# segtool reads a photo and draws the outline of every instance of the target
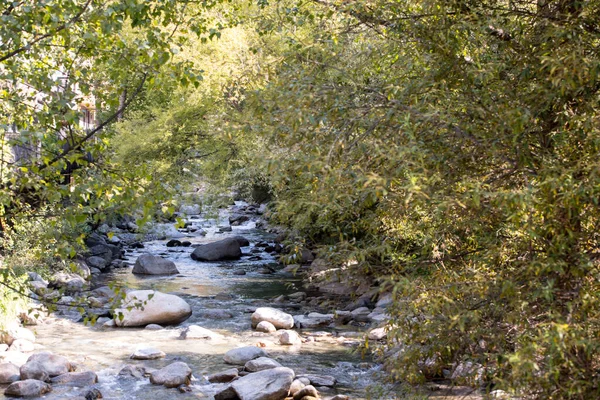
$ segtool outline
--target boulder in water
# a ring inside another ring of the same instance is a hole
[[[181,385],[186,385],[190,383],[191,379],[192,371],[186,363],[182,362],[175,362],[151,374],[150,379],[151,383],[162,385],[169,388],[175,388]]]
[[[52,389],[50,385],[42,381],[31,379],[24,380],[12,383],[7,387],[4,393],[7,397],[38,397],[42,395],[51,391]]]
[[[261,371],[247,375],[233,382],[231,386],[241,400],[280,400],[287,397],[295,375],[293,370],[283,367],[278,367]]]
[[[20,380],[20,374],[19,367],[12,363],[8,362],[9,363],[0,363],[0,384],[9,384],[16,381]]]
[[[70,362],[65,357],[53,354],[49,352],[40,352],[29,357],[27,361],[20,369],[20,376],[22,380],[31,379],[41,380],[44,381],[56,376],[71,372],[74,368]]]
[[[138,258],[132,271],[132,273],[136,274],[155,275],[165,275],[178,274],[179,272],[176,267],[174,262],[163,258],[162,257],[149,254],[141,254]]]
[[[184,321],[191,316],[192,312],[190,305],[180,297],[152,290],[137,290],[135,291],[130,291],[126,296],[120,308],[115,309],[115,316],[114,320],[116,325],[122,327],[145,326],[151,324],[170,325],[177,324]]]
[[[267,356],[266,352],[262,349],[258,347],[254,346],[247,346],[243,347],[237,348],[230,350],[224,354],[224,361],[229,364],[238,365],[245,365],[249,361],[261,357],[265,357]]]
[[[282,311],[274,308],[268,307],[260,307],[252,314],[251,318],[252,326],[256,327],[260,322],[265,321],[269,322],[274,325],[278,329],[291,329],[294,325],[294,320],[293,316]]]
[[[75,386],[79,387],[88,386],[98,382],[97,374],[92,371],[87,371],[83,372],[71,372],[60,375],[51,379],[51,384],[57,384]]]
[[[198,261],[215,261],[239,259],[242,255],[239,241],[234,238],[228,238],[219,241],[199,246],[195,248],[191,255],[191,259]]]

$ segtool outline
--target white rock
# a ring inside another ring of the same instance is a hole
[[[256,325],[256,331],[260,332],[271,333],[276,331],[277,330],[273,324],[267,321],[262,321]]]
[[[297,345],[302,343],[301,337],[299,335],[296,331],[290,330],[282,330],[279,339],[280,344],[287,345]]]
[[[170,325],[182,322],[191,316],[192,312],[190,305],[180,297],[152,290],[138,290],[134,291],[130,291],[126,296],[120,308],[115,309],[115,325],[123,327],[144,326],[150,324]],[[130,311],[126,307],[133,307]]]
[[[291,329],[294,325],[294,320],[293,316],[282,311],[274,308],[268,307],[261,307],[256,310],[252,315],[251,319],[253,327],[256,327],[260,322],[265,321],[269,322],[274,325],[278,329]]]

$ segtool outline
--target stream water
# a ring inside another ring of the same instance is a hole
[[[209,263],[193,261],[190,257],[193,247],[166,248],[164,240],[144,242],[145,248],[128,251],[126,256],[131,265],[141,253],[159,254],[175,262],[180,274],[172,276],[139,276],[131,273],[131,268],[116,269],[99,277],[95,286],[111,283],[136,289],[153,289],[181,296],[192,306],[193,314],[188,320],[178,326],[153,331],[140,328],[107,328],[100,326],[91,327],[60,316],[48,317],[45,322],[31,328],[36,332],[38,348],[62,355],[79,365],[78,370],[93,370],[98,374],[99,382],[95,385],[106,399],[210,399],[226,384],[210,384],[204,376],[230,368],[223,360],[223,354],[230,349],[241,346],[261,344],[270,356],[282,364],[295,370],[297,374],[308,373],[334,376],[338,382],[334,389],[320,388],[323,398],[339,393],[349,395],[353,399],[366,399],[370,385],[386,388],[382,381],[383,376],[379,366],[353,352],[352,342],[323,332],[314,335],[315,341],[296,346],[279,346],[276,335],[254,332],[250,325],[251,312],[257,307],[273,305],[271,298],[301,290],[301,282],[282,273],[264,274],[260,272],[264,267],[278,265],[273,256],[263,252],[259,254],[261,260],[249,261],[249,254],[234,263]],[[175,361],[183,361],[190,366],[194,374],[191,392],[183,393],[152,384],[146,379],[138,380],[117,378],[118,373],[125,364],[143,365],[147,368],[160,368]],[[197,232],[181,235],[171,229],[173,235],[183,236],[194,244],[206,243],[234,235],[242,235],[252,243],[241,250],[248,254],[256,242],[273,240],[272,235],[256,227],[251,221],[226,233],[218,233],[217,222],[196,217],[189,220],[193,225],[206,231],[204,237]],[[223,339],[201,340],[178,340],[181,328],[192,324],[198,325],[221,334]],[[130,356],[138,347],[153,347],[166,353],[166,358],[148,361],[130,360]],[[53,392],[45,395],[45,399],[65,399],[80,396],[90,389],[55,386]],[[292,315],[315,310],[292,303],[276,305]],[[202,312],[209,309],[228,310],[234,317],[229,319],[212,319]],[[234,270],[245,269],[246,275],[235,275]],[[303,329],[303,336],[315,334]],[[384,398],[395,398],[391,395]]]

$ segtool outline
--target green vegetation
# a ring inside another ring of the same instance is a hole
[[[395,295],[389,356],[395,378],[414,383],[442,375],[442,369],[467,360],[483,366],[486,389],[500,388],[525,398],[586,399],[598,397],[600,314],[599,253],[600,145],[600,1],[551,0],[521,1],[483,0],[426,1],[340,0],[233,2],[73,2],[45,1],[34,7],[4,1],[0,41],[11,45],[0,56],[1,123],[6,131],[15,123],[20,135],[3,138],[4,147],[34,141],[41,154],[17,165],[3,157],[0,203],[5,239],[24,220],[46,210],[74,224],[97,224],[109,214],[134,209],[149,217],[159,205],[169,208],[170,192],[184,191],[189,182],[213,183],[221,192],[237,186],[241,195],[261,201],[271,196],[271,222],[287,227],[299,242],[304,242],[358,283],[367,281]],[[68,67],[83,94],[93,93],[107,127],[88,139],[73,109],[78,93],[68,90],[45,99],[41,110],[30,110],[24,95],[8,83],[18,79],[47,94],[56,83],[48,78],[51,70]],[[67,161],[82,163],[66,183],[63,179]],[[56,134],[65,125],[70,137]],[[111,124],[123,110],[125,115],[118,124]],[[73,235],[82,238],[83,231],[72,229]]]

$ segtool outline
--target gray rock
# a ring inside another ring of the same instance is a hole
[[[163,385],[169,388],[174,388],[183,385],[188,385],[191,380],[192,371],[187,364],[180,362],[175,362],[159,370],[152,373],[150,377],[150,382],[154,384]]]
[[[105,244],[107,243],[101,244],[99,243],[90,248],[89,251],[90,256],[97,256],[103,258],[106,262],[107,265],[114,259],[119,257],[120,250],[113,250],[113,248],[119,248],[114,245]],[[114,255],[118,255],[115,258]]]
[[[367,307],[359,307],[351,312],[352,317],[355,321],[360,322],[367,322],[369,321],[369,317],[368,317],[371,312],[371,310]]]
[[[279,339],[280,344],[287,345],[297,345],[302,343],[302,341],[299,335],[296,331],[290,330],[282,330]]]
[[[178,274],[179,272],[176,267],[174,262],[163,258],[159,256],[155,256],[150,254],[141,254],[136,261],[132,273],[136,274],[153,275],[165,275]]]
[[[277,330],[275,326],[271,323],[267,321],[262,321],[257,324],[257,325],[255,329],[259,332],[271,333],[276,331]]]
[[[98,270],[103,270],[108,264],[105,258],[97,256],[91,256],[86,259],[87,263],[90,267],[100,269]]]
[[[337,382],[335,378],[332,376],[328,376],[324,375],[322,376],[318,375],[306,374],[307,375],[302,375],[298,377],[301,378],[307,378],[310,382],[311,385],[316,386],[322,386],[331,387],[335,386],[336,382]]]
[[[118,377],[123,378],[130,378],[141,379],[145,376],[146,372],[145,368],[143,366],[135,365],[126,365],[119,371],[118,376]]]
[[[190,305],[180,297],[152,290],[138,290],[128,292],[120,308],[115,309],[115,324],[122,327],[145,326],[149,324],[171,325],[182,322],[191,316],[192,312]],[[133,307],[129,311],[127,307]]]
[[[392,304],[393,302],[393,297],[392,293],[386,293],[381,295],[380,295],[376,305],[377,308],[386,308]]]
[[[288,394],[295,375],[293,370],[283,367],[280,367],[261,371],[240,378],[232,383],[231,386],[241,400],[280,400],[285,398]]]
[[[85,393],[84,399],[87,400],[93,400],[102,399],[103,397],[102,393],[96,388],[92,388]]]
[[[37,397],[50,392],[52,389],[50,385],[44,382],[38,380],[30,379],[24,380],[12,383],[8,386],[4,392],[5,396],[12,397]]]
[[[16,381],[20,380],[20,374],[19,367],[12,363],[8,362],[9,363],[0,363],[0,384],[9,384]]]
[[[74,368],[70,362],[65,357],[53,354],[49,352],[40,352],[29,357],[27,361],[20,369],[20,376],[22,380],[33,379],[45,381],[50,378],[64,374],[72,371]]]
[[[163,358],[167,355],[165,353],[157,349],[151,348],[140,348],[135,351],[130,357],[131,359],[142,360],[151,360],[156,359]]]
[[[67,273],[61,272],[54,275],[49,285],[50,288],[63,289],[67,293],[73,293],[78,292],[84,289],[88,285],[85,279],[79,275],[72,273]]]
[[[208,381],[212,383],[226,383],[230,382],[237,377],[238,377],[238,369],[236,368],[232,368],[213,374],[209,375],[207,378]]]
[[[242,236],[234,236],[230,239],[232,239],[236,240],[241,247],[245,247],[250,245],[250,244],[249,240]]]
[[[300,301],[305,300],[307,296],[306,292],[297,292],[289,295],[288,296],[291,300],[299,302]]]
[[[251,318],[252,326],[256,327],[260,322],[265,321],[269,322],[279,329],[291,329],[294,325],[294,320],[293,316],[282,311],[274,308],[266,307],[259,308],[253,313]]]
[[[191,255],[191,259],[198,261],[215,261],[239,259],[242,255],[242,254],[239,242],[234,238],[228,238],[219,241],[199,246],[195,248]]]
[[[349,396],[345,395],[337,395],[333,397],[329,400],[349,400]]]
[[[87,371],[83,372],[72,372],[63,374],[58,376],[51,379],[51,383],[54,384],[66,385],[82,387],[92,385],[98,382],[98,378],[96,374],[92,371]]]
[[[229,386],[226,387],[226,388],[215,394],[214,399],[217,400],[239,400],[239,398],[233,387]]]
[[[161,330],[164,328],[160,325],[156,324],[150,324],[145,327],[146,330]]]
[[[246,371],[252,372],[256,372],[264,370],[273,368],[282,367],[282,365],[276,361],[270,358],[266,357],[259,357],[249,361],[244,366]]]
[[[249,361],[261,357],[266,357],[267,353],[262,349],[258,347],[254,346],[247,346],[243,347],[237,348],[227,351],[224,356],[224,361],[229,364],[238,365],[245,365]]]
[[[334,314],[322,314],[313,312],[308,314],[307,316],[303,315],[297,315],[293,316],[294,321],[296,328],[308,328],[308,329],[321,327],[329,325],[334,322],[335,318]]]
[[[191,205],[181,205],[179,209],[180,212],[187,215],[197,215],[201,213],[201,206],[198,204],[193,204]]]
[[[317,398],[319,397],[319,393],[315,387],[311,385],[307,385],[294,394],[293,397],[294,400],[300,400],[307,396],[309,396]]]

